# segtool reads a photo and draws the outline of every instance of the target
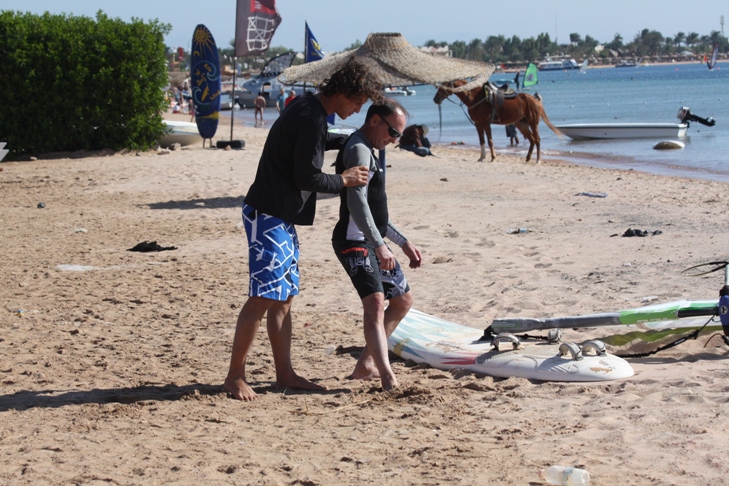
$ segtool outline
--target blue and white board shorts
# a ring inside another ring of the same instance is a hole
[[[263,213],[244,203],[241,211],[249,245],[249,269],[250,273],[249,296],[266,298],[279,301],[286,301],[290,296],[299,295],[299,243],[295,227],[275,217]]]

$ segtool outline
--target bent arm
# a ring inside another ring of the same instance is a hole
[[[365,238],[377,248],[385,244],[377,228],[367,201],[367,186],[347,187],[347,203],[351,217],[359,229],[364,234]],[[348,148],[344,155],[344,167],[348,169],[359,166],[366,167],[369,171],[372,157],[370,150],[363,144],[357,144]]]

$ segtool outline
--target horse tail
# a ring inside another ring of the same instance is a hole
[[[540,114],[541,118],[550,129],[560,138],[564,137],[564,134],[556,127],[552,124],[548,118],[545,110],[541,102],[541,95],[538,99],[540,102]]]

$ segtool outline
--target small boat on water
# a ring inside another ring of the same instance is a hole
[[[410,88],[406,87],[388,87],[384,89],[384,94],[386,97],[397,96],[412,96],[416,95],[416,91]]]
[[[688,127],[688,123],[603,123],[599,124],[579,124],[559,125],[555,126],[563,133],[574,140],[607,139],[642,138],[666,138],[685,137]]]
[[[637,67],[641,64],[638,62],[631,60],[620,60],[615,66],[616,68],[633,67]]]
[[[684,106],[678,111],[677,118],[681,121],[677,123],[611,123],[559,125],[555,126],[563,133],[574,140],[607,139],[643,138],[668,138],[685,137],[690,122],[697,122],[710,127],[715,125],[715,121],[712,117],[704,118],[692,114],[689,107]]]
[[[173,144],[178,143],[182,146],[192,145],[203,141],[202,137],[199,132],[198,127],[196,123],[190,122],[167,120],[163,120],[167,127],[166,133],[162,137],[159,142],[160,147],[168,147]]]
[[[541,62],[537,66],[539,71],[562,70],[580,69],[580,65],[573,59],[564,59],[566,60],[555,61],[549,60]]]

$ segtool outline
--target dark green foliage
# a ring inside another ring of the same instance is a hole
[[[585,59],[608,58],[613,50],[619,57],[639,57],[656,58],[675,55],[687,50],[691,51],[697,56],[711,53],[714,44],[719,45],[719,52],[725,54],[729,51],[729,40],[721,32],[713,31],[709,35],[701,36],[694,32],[686,34],[681,31],[673,37],[664,38],[660,32],[644,29],[625,45],[621,34],[616,33],[611,41],[603,44],[604,48],[599,52],[594,49],[602,43],[588,34],[584,38],[578,33],[569,33],[569,43],[563,44],[551,40],[549,34],[543,32],[536,37],[521,39],[517,36],[508,38],[502,35],[490,36],[484,40],[474,39],[468,43],[458,40],[450,44],[429,39],[425,45],[430,46],[449,46],[453,57],[493,63],[510,63],[524,66],[528,62],[538,62],[549,56],[559,57],[564,56],[573,57],[579,61]]]
[[[163,90],[167,83],[164,37],[171,27],[155,20],[146,23],[134,18],[130,24],[97,12],[96,19],[46,14],[41,16],[4,10],[0,15],[0,84],[3,88],[4,97],[0,110],[0,141],[5,141],[13,156],[61,151],[112,149],[145,149],[154,146],[164,129],[160,113],[166,108]]]

